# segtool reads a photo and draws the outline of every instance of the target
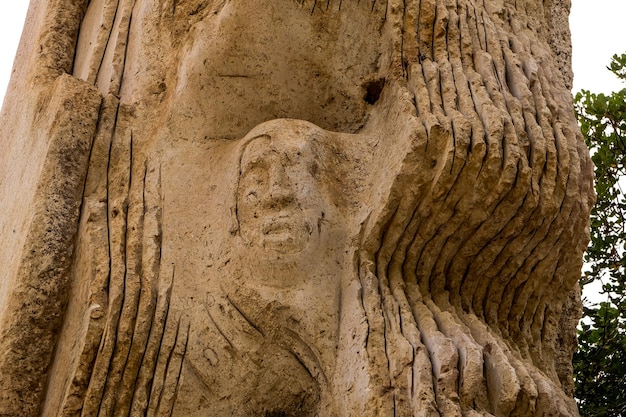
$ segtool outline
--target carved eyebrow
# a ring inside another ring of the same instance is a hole
[[[248,167],[253,164],[258,164],[262,159],[263,154],[256,154],[251,157],[247,155],[250,151],[250,147],[259,141],[270,141],[271,137],[266,134],[261,134],[256,136],[255,136],[246,143],[240,155],[240,167],[242,171]]]
[[[248,159],[242,160],[241,165],[241,173],[243,174],[248,171],[254,169],[263,169],[267,170],[271,165],[276,164],[282,164],[286,161],[278,162],[270,157],[280,155],[280,153],[273,149],[270,149],[269,151],[258,153],[252,156]],[[291,165],[293,158],[288,158],[288,164]]]

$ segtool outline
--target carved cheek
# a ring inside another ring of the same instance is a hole
[[[254,221],[254,219],[259,218],[263,199],[265,194],[267,194],[267,173],[264,169],[254,168],[242,176],[239,191],[239,213],[243,221]]]

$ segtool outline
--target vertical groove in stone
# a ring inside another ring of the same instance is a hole
[[[68,392],[59,405],[50,403],[50,408],[43,412],[54,414],[59,406],[59,415],[64,417],[79,416],[88,386],[92,369],[104,332],[109,294],[110,259],[109,238],[107,216],[107,174],[112,135],[117,117],[119,102],[115,97],[107,96],[103,102],[97,132],[91,154],[85,186],[81,219],[81,227],[76,252],[73,289],[78,292],[79,282],[86,281],[87,293],[86,318],[87,322],[82,350],[77,366],[70,378]],[[58,364],[52,364],[62,373],[61,368],[67,367],[68,363]],[[79,275],[84,270],[77,266],[81,264],[89,265],[84,275]],[[72,298],[78,298],[75,293]]]
[[[107,178],[108,184],[107,189],[110,259],[109,300],[107,308],[107,320],[102,340],[93,369],[85,400],[85,405],[82,412],[83,416],[98,416],[101,409],[101,403],[105,395],[106,386],[109,381],[107,377],[113,358],[119,322],[125,296],[124,291],[127,268],[126,263],[126,251],[127,229],[128,196],[130,185],[131,149],[130,130],[128,124],[128,109],[121,105],[119,109],[117,121],[112,142]]]

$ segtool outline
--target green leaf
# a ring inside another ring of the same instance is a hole
[[[575,94],[575,111],[586,143],[590,148],[595,169],[597,202],[591,213],[590,244],[584,258],[588,269],[580,281],[582,287],[602,279],[602,293],[606,300],[594,306],[584,299],[583,312],[584,316],[579,326],[579,347],[574,357],[575,396],[579,404],[581,417],[611,417],[626,416],[626,280],[624,266],[626,262],[626,197],[622,191],[626,186],[626,88],[608,95],[592,93],[584,90]],[[618,78],[626,81],[626,54],[614,56],[608,67]]]

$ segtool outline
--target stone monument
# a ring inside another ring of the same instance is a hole
[[[0,416],[311,416],[325,417],[372,416],[576,416],[571,361],[580,306],[577,283],[588,238],[588,215],[594,200],[591,163],[572,111],[568,0],[32,0],[0,122],[0,234]]]

